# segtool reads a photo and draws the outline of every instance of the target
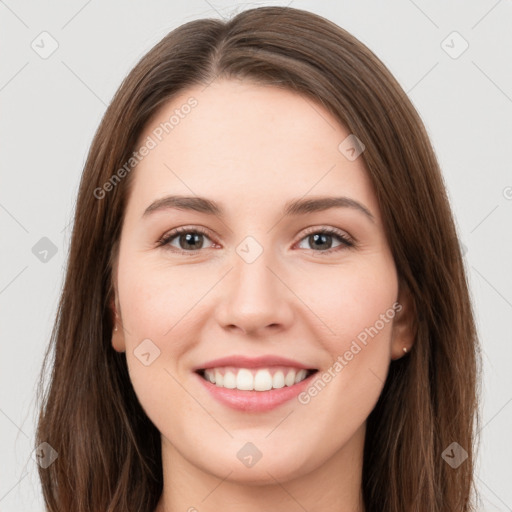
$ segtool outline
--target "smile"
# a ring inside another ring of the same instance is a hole
[[[264,368],[238,368],[231,366],[211,368],[201,370],[198,372],[203,378],[218,387],[228,389],[235,389],[243,391],[255,391],[262,392],[286,387],[290,387],[301,382],[317,371],[315,370],[310,370],[280,366],[276,366]]]

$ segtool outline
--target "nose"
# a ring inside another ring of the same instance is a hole
[[[217,321],[222,328],[233,331],[238,330],[245,334],[253,336],[261,336],[286,330],[293,323],[293,307],[292,302],[294,295],[268,257],[265,250],[256,260],[251,263],[246,262],[235,253],[234,258],[234,267],[225,278],[221,298],[216,309]]]

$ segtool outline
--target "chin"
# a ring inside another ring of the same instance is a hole
[[[205,464],[204,451],[202,459],[197,461],[195,465],[199,468],[217,478],[224,479],[228,481],[257,486],[275,484],[276,480],[282,483],[303,476],[314,469],[311,458],[304,457],[304,446],[289,446],[286,454],[277,449],[262,449],[260,456],[251,445],[243,443],[239,449],[240,443],[236,441],[237,449],[227,449],[219,453],[212,453],[208,458],[213,464]],[[297,457],[297,452],[301,452],[301,458]],[[244,455],[252,453],[253,460],[250,455]]]

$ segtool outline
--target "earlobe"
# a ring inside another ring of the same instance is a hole
[[[116,327],[113,332],[112,335],[112,346],[116,351],[121,353],[126,351],[124,336],[122,329]]]
[[[391,360],[398,359],[410,353],[413,347],[416,336],[416,314],[414,300],[412,295],[409,289],[405,283],[401,283],[399,294],[397,301],[399,307],[396,308],[397,312],[393,321],[391,351]]]
[[[122,325],[122,321],[120,315],[118,314],[119,308],[117,299],[117,295],[111,300],[110,310],[112,314],[113,320],[112,345],[115,351],[122,353],[126,351],[124,335],[124,331]]]

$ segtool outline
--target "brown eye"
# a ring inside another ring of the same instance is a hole
[[[180,228],[177,228],[166,235],[159,241],[158,246],[164,246],[181,253],[192,253],[200,250],[204,248],[204,243],[205,239],[211,240],[203,230],[196,228],[191,228],[184,227]]]
[[[354,243],[345,235],[340,231],[330,228],[326,229],[319,229],[311,232],[301,239],[301,243],[305,241],[311,246],[305,248],[318,252],[331,252],[348,247],[353,247]],[[338,245],[333,247],[333,239],[337,239],[340,243]]]

